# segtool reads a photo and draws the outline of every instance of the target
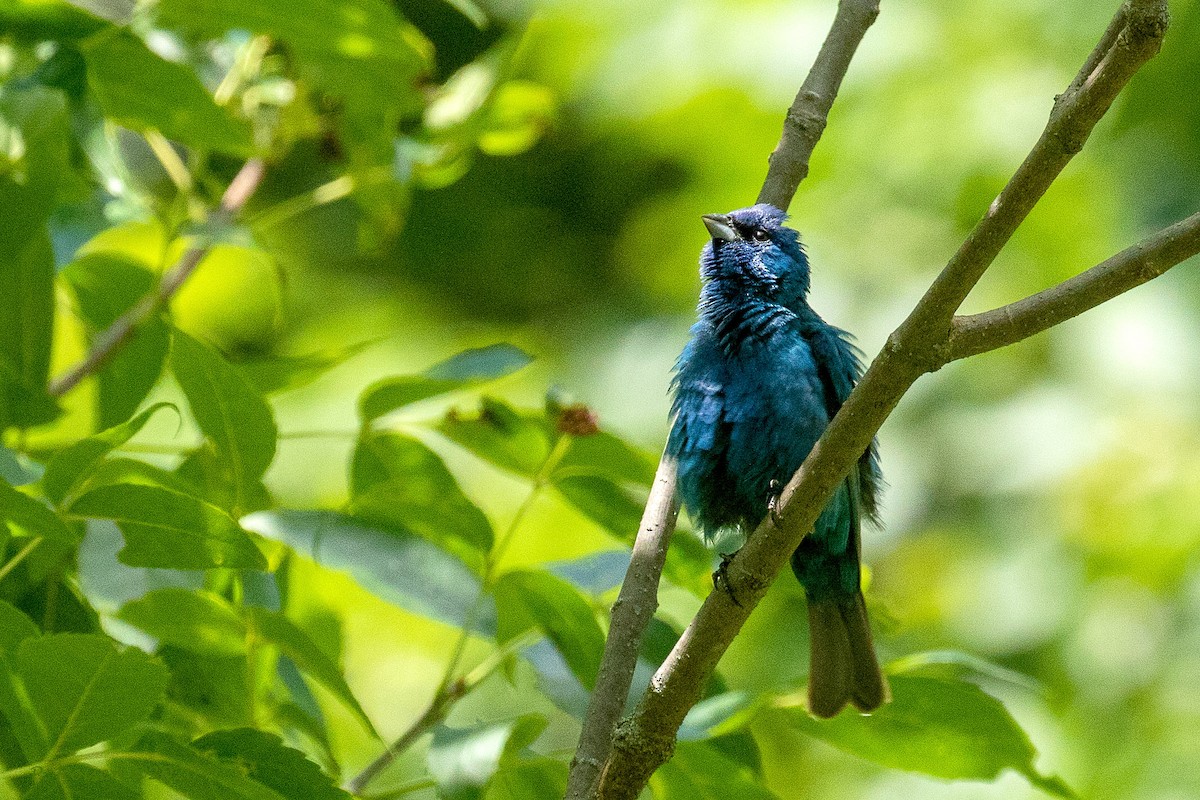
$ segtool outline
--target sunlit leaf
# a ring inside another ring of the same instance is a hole
[[[78,537],[65,525],[55,512],[37,500],[13,488],[0,480],[0,525],[7,524],[14,533],[30,536],[42,536],[62,542],[74,542]]]
[[[158,486],[131,484],[116,484],[95,488],[85,493],[69,507],[70,514],[77,516],[113,520],[121,530],[126,540],[126,547],[118,554],[121,561],[131,566],[194,569],[217,567],[265,569],[266,561],[249,536],[224,511],[197,498]]]
[[[24,800],[137,800],[143,796],[134,788],[119,781],[109,773],[85,764],[67,764],[57,766],[41,774],[28,794],[24,795]]]
[[[556,471],[556,475],[567,476],[578,474],[596,474],[608,477],[616,482],[649,486],[655,475],[655,462],[648,455],[611,433],[600,431],[592,435],[572,438],[570,447],[559,462]]]
[[[246,768],[234,759],[227,761],[160,733],[152,733],[143,738],[134,751],[154,755],[155,758],[139,759],[132,762],[132,767],[164,784],[190,800],[281,800],[285,796],[251,777]]]
[[[170,331],[161,316],[155,315],[140,324],[96,373],[98,388],[97,406],[99,427],[108,428],[126,420],[138,407],[160,377],[169,351]],[[115,255],[94,254],[84,256],[68,265],[61,274],[75,294],[80,315],[86,324],[92,347],[103,332],[154,288],[157,278],[148,268],[137,262]]]
[[[505,574],[497,583],[494,590],[499,617],[498,639],[504,643],[532,628],[540,629],[557,648],[579,681],[589,690],[594,686],[604,646],[604,637],[590,605],[571,585],[545,572],[518,571]]]
[[[161,643],[200,653],[220,656],[245,654],[247,646],[247,628],[241,617],[225,600],[211,593],[177,588],[163,588],[148,593],[143,597],[125,605],[118,614],[118,618],[148,633]]]
[[[331,692],[357,716],[367,730],[378,737],[373,725],[351,690],[336,662],[320,649],[304,631],[283,614],[259,607],[247,607],[245,611],[257,637],[274,645],[304,672]]]
[[[483,512],[465,496],[439,456],[416,439],[392,432],[366,435],[358,441],[351,465],[352,512],[365,520],[406,529],[470,559],[470,550],[486,553],[492,547],[493,537],[491,526]]]
[[[117,736],[148,717],[164,696],[169,676],[165,665],[136,649],[119,650],[107,637],[98,635],[57,634],[27,639],[20,644],[13,660],[33,708],[42,722],[46,735],[46,754],[64,755]]]
[[[192,742],[193,748],[226,764],[237,767],[249,778],[276,792],[288,800],[349,800],[350,795],[341,789],[300,751],[285,746],[278,736],[254,729],[242,729],[215,731]]]
[[[889,676],[893,700],[868,716],[847,712],[829,720],[816,720],[801,708],[789,708],[783,714],[791,725],[840,749],[887,767],[921,773],[944,779],[994,780],[1007,768],[1022,774],[1036,787],[1061,797],[1072,797],[1071,791],[1058,777],[1042,775],[1033,764],[1037,753],[1026,734],[1000,701],[970,682],[908,672]]]
[[[234,155],[249,155],[252,149],[249,128],[217,105],[189,67],[167,61],[153,52],[137,37],[125,30],[111,28],[98,33],[81,43],[81,50],[88,65],[88,82],[105,115],[121,125],[138,131],[157,130],[167,137],[191,146],[221,151]]]
[[[535,144],[552,123],[555,115],[556,103],[553,93],[545,86],[525,80],[510,80],[497,88],[482,121],[483,128],[478,137],[478,144],[481,151],[490,155],[501,156],[517,155],[527,150]]]
[[[463,562],[423,538],[404,532],[375,526],[350,516],[328,511],[280,511],[255,513],[241,519],[245,527],[269,539],[282,542],[324,566],[348,572],[365,588],[383,599],[414,612],[458,626],[473,618],[474,629],[488,636],[495,632],[495,609],[489,599],[479,600],[480,580]]]
[[[172,368],[186,396],[193,415],[199,427],[213,443],[223,462],[228,465],[231,481],[236,490],[235,508],[244,508],[244,501],[255,493],[263,475],[274,458],[277,440],[277,431],[271,409],[265,400],[244,375],[212,348],[176,330],[171,355]]]
[[[122,445],[139,432],[156,412],[164,408],[176,408],[168,403],[156,403],[126,422],[79,441],[57,453],[48,465],[42,480],[42,486],[47,496],[55,503],[61,503],[68,493],[73,488],[113,450]]]
[[[762,786],[762,780],[749,769],[724,755],[709,742],[681,742],[676,746],[673,758],[657,770],[651,779],[650,785],[657,800],[723,800],[736,797],[740,800],[778,800],[778,796]]]
[[[526,476],[534,476],[550,454],[551,446],[550,435],[542,420],[524,416],[503,402],[489,397],[483,397],[478,414],[466,415],[456,410],[446,416],[438,426],[439,431],[480,458],[501,468]]]
[[[437,781],[439,796],[448,800],[479,800],[484,797],[485,788],[504,762],[512,760],[539,736],[546,725],[546,719],[536,715],[526,715],[511,721],[475,728],[461,729],[442,726],[436,729],[427,758],[429,769]]]
[[[503,343],[481,348],[464,351],[417,374],[388,378],[369,386],[360,399],[359,408],[364,423],[368,423],[386,414],[416,402],[450,392],[475,387],[511,374],[525,367],[532,361],[532,357],[513,345]]]
[[[330,370],[353,357],[372,345],[375,341],[366,341],[344,347],[308,353],[296,356],[276,355],[239,362],[240,369],[263,395],[286,391],[304,386],[318,379]]]

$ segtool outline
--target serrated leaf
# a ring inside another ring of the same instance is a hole
[[[30,536],[40,536],[60,542],[72,543],[79,539],[64,523],[55,512],[37,500],[11,487],[5,481],[0,481],[0,525],[7,525],[12,534]]]
[[[49,463],[42,480],[42,487],[49,499],[56,504],[61,504],[69,491],[73,488],[97,466],[104,457],[138,433],[155,413],[163,408],[176,408],[170,403],[161,402],[153,405],[126,422],[79,441],[57,453]]]
[[[330,777],[324,774],[318,766],[307,759],[302,752],[286,746],[278,736],[254,729],[242,728],[210,733],[194,741],[191,746],[196,750],[244,772],[247,777],[272,790],[288,800],[349,800],[350,795],[335,785]]]
[[[231,481],[237,492],[236,508],[244,508],[243,501],[254,492],[275,455],[277,439],[277,430],[270,407],[248,379],[210,347],[181,332],[175,331],[171,357],[172,368],[183,390],[197,424],[229,466]]]
[[[1036,752],[1027,735],[1001,703],[974,684],[960,680],[906,673],[889,675],[893,700],[867,716],[847,712],[829,720],[815,720],[803,709],[791,708],[782,713],[791,725],[842,750],[890,768],[921,773],[948,780],[994,780],[1007,768],[1026,776],[1034,786],[1061,797],[1073,797],[1071,791],[1058,777],[1041,775],[1034,765]]]
[[[258,637],[274,645],[303,671],[330,691],[356,715],[367,730],[378,738],[375,728],[351,690],[337,664],[317,646],[305,632],[283,614],[259,607],[247,607],[246,615]]]
[[[761,779],[744,766],[728,758],[708,742],[679,742],[671,760],[658,769],[649,781],[656,800],[725,800],[732,797],[741,800],[779,800],[777,795],[762,786]]]
[[[138,326],[96,373],[98,427],[110,428],[127,419],[139,406],[161,376],[169,350],[171,330],[160,315],[153,315]],[[75,295],[79,313],[85,323],[91,346],[95,345],[95,337],[154,289],[157,278],[147,267],[135,261],[111,254],[88,254],[66,266],[61,274]]]
[[[506,642],[532,628],[539,628],[555,646],[580,682],[590,691],[594,686],[604,646],[604,637],[590,605],[570,584],[545,572],[517,571],[503,575],[494,588],[499,620],[497,635],[499,641]]]
[[[158,757],[130,762],[138,771],[161,782],[190,800],[286,800],[284,795],[251,778],[243,767],[235,762],[227,762],[159,733],[153,733],[143,738],[134,751],[152,754]]]
[[[241,617],[229,603],[212,593],[178,588],[164,588],[149,592],[144,597],[126,604],[117,614],[118,618],[146,632],[162,643],[199,653],[219,656],[242,655],[247,650],[247,628]]]
[[[167,61],[153,52],[137,37],[125,30],[110,27],[81,42],[80,49],[87,63],[88,83],[106,116],[121,125],[138,131],[157,130],[168,138],[195,147],[216,150],[233,155],[248,156],[253,150],[249,127],[218,106],[193,72],[186,66]]]
[[[135,649],[118,650],[112,641],[101,635],[57,634],[27,639],[18,646],[14,663],[32,705],[44,727],[47,746],[45,757],[61,756],[118,736],[149,717],[164,696],[170,674],[162,663]]]
[[[265,569],[267,562],[250,537],[224,511],[197,498],[159,486],[128,484],[115,484],[92,489],[81,496],[68,509],[74,516],[113,520],[125,536],[126,546],[118,555],[122,562],[131,566],[182,569],[203,569],[215,567]]]
[[[549,456],[552,447],[550,433],[540,417],[534,418],[521,414],[508,405],[493,398],[483,397],[478,415],[467,416],[456,411],[446,416],[439,425],[438,430],[453,441],[480,458],[501,468],[529,477],[535,475]]]
[[[484,554],[492,547],[493,533],[486,515],[465,496],[439,456],[419,441],[401,434],[388,432],[367,435],[358,442],[351,465],[351,509],[355,515],[372,522],[405,528],[468,559],[472,557],[471,549]]]
[[[219,656],[196,653],[168,645],[160,648],[158,655],[168,666],[172,675],[171,700],[196,712],[212,725],[218,727],[235,727],[253,724],[254,714],[250,706],[252,692],[248,679],[247,657],[243,656]]]
[[[408,533],[375,526],[350,516],[328,511],[279,511],[255,513],[243,518],[242,525],[268,539],[282,542],[324,566],[348,572],[365,588],[383,599],[416,613],[458,626],[462,626],[476,608],[481,581],[462,561],[420,537]],[[474,615],[473,629],[488,636],[495,632],[495,609],[486,599]]]
[[[57,765],[42,773],[23,800],[137,800],[142,797],[141,793],[119,781],[107,772],[84,764]]]
[[[516,372],[531,363],[532,357],[513,345],[501,343],[482,348],[467,350],[435,365],[419,374],[388,378],[374,384],[364,391],[359,404],[361,419],[366,424],[393,411],[416,402],[450,392],[479,386]]]
[[[435,730],[427,757],[429,770],[437,781],[439,797],[449,800],[481,800],[488,784],[504,762],[514,760],[521,750],[533,742],[546,726],[546,719],[537,715],[527,715],[511,721],[469,729],[459,729],[441,726]]]

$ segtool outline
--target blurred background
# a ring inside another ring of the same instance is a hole
[[[431,96],[411,137],[398,139],[387,185],[361,181],[337,200],[283,203],[336,180],[353,153],[341,133],[300,121],[285,166],[270,171],[247,216],[266,257],[210,258],[172,306],[178,324],[244,362],[322,352],[350,357],[312,381],[273,396],[282,442],[265,484],[280,504],[301,509],[344,505],[359,391],[384,375],[417,371],[464,348],[508,340],[537,357],[534,365],[492,390],[517,407],[540,407],[550,385],[593,408],[603,426],[656,457],[666,437],[669,371],[694,319],[702,215],[752,204],[786,111],[831,22],[835,3],[818,0],[548,0],[544,2],[399,0],[397,6],[434,50]],[[923,651],[966,651],[998,666],[980,679],[1029,732],[1044,772],[1059,774],[1084,797],[1178,800],[1200,796],[1200,267],[1194,260],[1075,321],[1021,344],[944,368],[915,386],[879,434],[887,489],[882,528],[865,535],[871,605],[884,661]],[[790,213],[813,261],[813,305],[827,320],[854,333],[868,357],[877,352],[1037,139],[1051,107],[1108,23],[1116,3],[886,2],[853,64]],[[1200,4],[1178,0],[1164,51],[1138,76],[969,299],[965,311],[986,310],[1056,283],[1200,208]],[[339,628],[346,677],[385,738],[399,734],[425,705],[457,630],[391,606],[341,573],[300,560],[294,570],[312,629]],[[995,783],[949,783],[874,766],[808,736],[779,711],[767,708],[751,722],[766,787],[780,797],[1022,798],[1041,795],[1012,772]],[[728,688],[787,695],[804,687],[803,593],[788,579],[779,581],[719,668]],[[59,212],[53,232],[61,261],[84,248],[144,256],[163,250],[163,233],[132,192]],[[616,547],[601,528],[553,497],[539,497],[505,557],[505,568],[577,559]],[[428,439],[498,529],[517,511],[529,487],[438,437]],[[458,707],[452,721],[502,720],[544,697],[488,685]],[[374,748],[347,716],[333,732],[347,764],[366,763]],[[665,586],[662,617],[681,626],[701,603],[696,592]],[[146,451],[185,436],[165,414],[137,438]],[[569,753],[576,723],[550,706],[549,741]],[[467,397],[404,412],[428,420]],[[138,192],[153,194],[155,177],[147,166]],[[84,245],[123,212],[129,221]],[[54,356],[61,368],[79,353],[67,346]],[[73,423],[42,433],[49,445]],[[168,380],[155,396],[178,396]],[[419,771],[415,753],[398,768]]]

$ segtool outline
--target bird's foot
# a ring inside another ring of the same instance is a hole
[[[773,523],[777,528],[781,527],[778,509],[782,485],[777,479],[771,479],[768,486],[768,493],[767,502],[769,515]]]
[[[741,604],[731,584],[729,583],[727,571],[729,564],[736,555],[737,551],[730,553],[721,553],[721,562],[717,569],[712,573],[712,580],[714,589],[725,592],[736,606],[741,607]]]

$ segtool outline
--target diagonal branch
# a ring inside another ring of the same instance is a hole
[[[675,492],[676,466],[666,455],[660,462],[635,543],[631,563],[610,616],[610,627],[597,680],[582,726],[578,748],[572,761],[566,798],[576,800],[594,796],[601,769],[610,755],[614,731],[627,701],[641,641],[657,606],[657,593],[669,540],[675,528],[679,505]],[[770,158],[768,173],[758,200],[786,209],[807,172],[809,158],[824,129],[828,113],[858,45],[878,14],[880,0],[840,0],[832,27],[788,113],[779,145]]]
[[[654,677],[634,712],[617,730],[611,755],[603,769],[597,795],[605,800],[634,800],[655,770],[671,756],[678,728],[735,635],[818,516],[828,496],[849,470],[917,377],[943,364],[952,320],[957,309],[1022,221],[1083,143],[1129,78],[1159,49],[1168,18],[1165,0],[1130,0],[1120,10],[1071,87],[1056,102],[1045,131],[1015,175],[906,320],[891,337],[782,494],[778,527],[770,517],[761,523],[725,570],[731,592],[712,592]]]
[[[1200,252],[1200,212],[1152,235],[1086,271],[1057,285],[1019,301],[987,312],[954,319],[946,352],[947,360],[957,360],[1012,344],[1053,327],[1163,274],[1176,265]]]
[[[110,358],[133,337],[136,329],[164,307],[179,290],[211,249],[212,242],[204,241],[188,248],[173,267],[166,272],[155,290],[144,297],[96,337],[93,348],[85,358],[51,383],[47,392],[54,397],[61,397],[74,388],[87,377],[101,369]],[[224,221],[232,220],[255,192],[263,177],[264,165],[260,159],[251,159],[245,163],[226,189],[215,217]]]

